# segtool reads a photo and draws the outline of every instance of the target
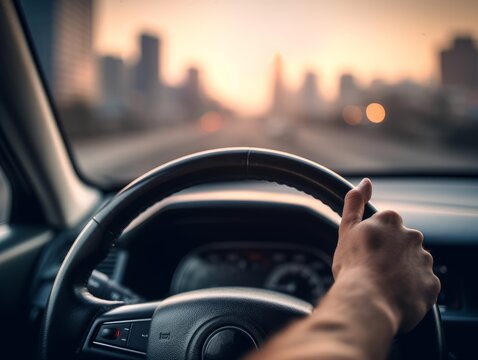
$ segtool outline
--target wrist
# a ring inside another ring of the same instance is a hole
[[[344,269],[339,273],[331,290],[335,287],[346,296],[351,298],[352,303],[365,304],[373,311],[379,313],[387,322],[389,328],[394,335],[398,332],[402,319],[402,313],[390,294],[386,290],[389,284],[385,284],[377,277],[376,273],[365,268],[359,267],[349,269]]]

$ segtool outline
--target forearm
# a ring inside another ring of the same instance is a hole
[[[295,324],[272,340],[263,350],[253,356],[248,360],[330,360],[385,359],[390,345],[399,325],[399,321],[379,292],[363,274],[356,272],[339,278],[316,310],[310,317]]]

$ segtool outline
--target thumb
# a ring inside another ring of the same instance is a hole
[[[341,232],[362,221],[364,212],[364,207],[366,203],[370,200],[372,193],[372,183],[368,178],[364,178],[358,185],[347,193],[345,197],[341,223],[340,226],[340,230]]]

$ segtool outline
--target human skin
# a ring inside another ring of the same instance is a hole
[[[362,220],[366,203],[370,200],[372,193],[372,185],[369,179],[363,179],[361,183],[346,195],[345,200],[337,247],[334,256],[332,270],[336,281],[311,316],[297,322],[274,337],[260,350],[250,355],[246,360],[352,360],[363,359],[378,360],[386,358],[393,338],[398,332],[408,332],[417,325],[436,301],[440,288],[440,282],[432,272],[433,258],[423,247],[423,235],[418,231],[404,227],[401,216],[392,211],[380,211],[367,220]]]

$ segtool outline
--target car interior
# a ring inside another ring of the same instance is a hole
[[[184,83],[176,88],[165,74],[159,75],[157,62],[179,59],[172,42],[183,40],[194,51],[195,36],[182,38],[179,30],[167,37],[169,24],[212,37],[207,28],[196,27],[195,16],[206,22],[210,6],[224,7],[216,2],[157,2],[159,9],[177,6],[182,17],[164,21],[160,41],[151,31],[139,37],[138,80],[133,95],[125,101],[119,94],[119,69],[127,63],[111,56],[95,57],[103,83],[99,104],[92,107],[64,100],[81,93],[89,75],[79,56],[86,43],[78,43],[87,33],[90,39],[103,31],[113,50],[141,9],[146,19],[155,3],[53,0],[49,1],[8,0],[0,2],[0,220],[0,359],[226,359],[210,348],[218,329],[233,329],[241,339],[235,354],[238,359],[295,320],[309,315],[334,282],[331,269],[345,193],[366,176],[374,183],[372,201],[366,207],[366,218],[383,209],[392,209],[401,214],[407,227],[419,229],[425,235],[424,246],[434,256],[433,268],[442,285],[437,304],[413,332],[399,335],[391,348],[390,359],[478,359],[478,316],[478,269],[475,262],[478,251],[478,50],[462,36],[455,41],[460,57],[472,53],[475,81],[470,79],[457,57],[449,61],[462,70],[450,91],[433,84],[433,99],[424,99],[431,91],[408,83],[394,86],[373,83],[363,99],[345,88],[353,81],[352,75],[342,75],[340,89],[352,103],[323,100],[317,109],[297,100],[304,112],[289,112],[284,99],[293,96],[281,87],[286,81],[286,56],[272,55],[272,102],[265,116],[241,115],[219,95],[222,88],[196,84],[206,76],[232,83],[236,78],[214,65],[187,68]],[[269,13],[260,15],[261,23],[274,25],[283,11],[285,17],[296,4],[266,2]],[[224,20],[216,19],[218,27],[249,10],[227,1],[230,7]],[[424,120],[414,127],[404,121],[403,129],[392,124],[397,117]],[[151,78],[162,76],[164,86],[150,97]],[[464,21],[478,8],[462,0]],[[307,72],[303,88],[305,100],[315,76]],[[400,88],[416,102],[409,106],[397,95]],[[252,22],[249,29],[245,17],[246,36],[259,37]],[[211,57],[223,58],[211,45],[203,44]],[[56,59],[50,69],[46,64],[47,47]],[[121,17],[117,28],[105,30],[114,16]],[[469,84],[454,93],[462,73]],[[215,34],[225,48],[231,47],[225,36]],[[428,112],[418,107],[425,100],[433,108]],[[253,60],[237,59],[247,70]],[[197,97],[197,91],[208,88],[208,97]],[[46,36],[58,27],[65,35]],[[94,35],[85,30],[95,18]],[[105,45],[96,39],[95,50]],[[286,31],[275,35],[289,39]],[[142,118],[140,125],[128,121]],[[287,50],[300,52],[298,45]],[[446,80],[446,63],[441,73]],[[237,84],[237,91],[249,92]]]

